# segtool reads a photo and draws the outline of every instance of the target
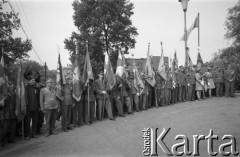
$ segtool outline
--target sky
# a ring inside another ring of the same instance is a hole
[[[64,47],[64,39],[69,38],[72,32],[77,30],[73,22],[73,9],[72,4],[73,0],[9,0],[16,12],[18,12],[24,29],[27,35],[32,41],[33,46],[40,59],[40,61],[34,51],[29,52],[30,58],[42,64],[46,62],[49,69],[57,69],[58,46],[60,51],[62,64],[64,66],[70,64],[68,51]],[[176,49],[179,65],[183,65],[185,57],[184,48],[184,42],[179,40],[184,32],[184,15],[181,3],[176,0],[130,0],[134,5],[134,14],[131,18],[133,26],[136,27],[139,34],[136,38],[135,49],[130,49],[130,53],[134,53],[134,58],[145,58],[148,50],[148,43],[150,43],[150,53],[154,56],[160,56],[161,52],[160,42],[163,41],[163,46],[164,56],[172,57]],[[227,16],[227,10],[235,5],[239,0],[190,0],[188,4],[187,15],[187,29],[191,26],[198,13],[200,13],[200,52],[204,62],[211,61],[214,52],[218,52],[218,50],[227,47],[232,43],[223,37],[226,32],[224,24]],[[189,53],[193,63],[196,63],[197,58],[198,40],[198,30],[194,29],[188,39],[188,46],[190,49]],[[19,36],[25,39],[27,38],[21,30],[14,32],[14,36]],[[9,5],[4,5],[4,10],[9,11],[10,9]],[[130,57],[130,55],[126,55],[126,57]]]

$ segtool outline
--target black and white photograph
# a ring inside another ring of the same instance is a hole
[[[0,0],[0,157],[133,157],[156,156],[162,157],[175,156],[199,156],[203,157],[220,156],[240,156],[240,0]]]

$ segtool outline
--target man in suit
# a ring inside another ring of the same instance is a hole
[[[62,115],[65,120],[64,121],[63,127],[63,131],[66,132],[69,130],[73,130],[72,126],[71,125],[71,119],[72,107],[74,107],[75,106],[72,95],[73,88],[72,87],[72,81],[70,77],[71,76],[67,76],[66,80],[66,84],[63,87],[63,99],[64,97],[63,104],[63,110]]]
[[[121,78],[118,76],[116,76],[116,83],[110,93],[110,95],[111,103],[115,105],[117,109],[118,113],[118,116],[123,117],[124,117],[123,112],[123,105],[122,105],[123,103],[121,101],[121,88],[120,86],[121,82]]]
[[[216,89],[216,95],[217,97],[221,97],[222,96],[223,86],[223,73],[222,69],[218,66],[217,65],[216,69],[213,74],[213,78],[215,83]]]
[[[225,82],[225,91],[226,89],[225,96],[227,97],[232,96],[230,97],[234,97],[234,84],[235,76],[235,72],[232,68],[230,64],[228,64],[227,69],[226,69],[224,74]]]
[[[128,73],[128,78],[127,78],[128,80],[131,84],[131,93],[130,98],[131,96],[132,108],[134,103],[135,104],[135,108],[138,113],[139,111],[139,94],[135,86],[134,85],[134,74],[133,70],[129,65],[128,67],[128,71],[127,69]]]
[[[110,120],[115,120],[115,118],[113,117],[111,104],[110,101],[109,95],[106,90],[106,88],[103,78],[104,78],[104,74],[102,72],[97,76],[99,76],[95,83],[96,87],[97,98],[98,106],[98,114],[99,112],[98,117],[99,115],[98,119],[100,120],[104,120],[103,119],[104,114],[103,116],[104,109],[106,109],[108,116]]]

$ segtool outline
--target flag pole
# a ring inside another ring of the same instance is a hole
[[[22,140],[24,140],[24,117],[22,117]],[[21,88],[22,84],[21,86],[21,82],[24,81],[21,79],[23,79],[21,75],[20,77],[20,88]],[[21,101],[22,90],[20,89],[20,103],[21,103]],[[22,76],[22,63],[20,58],[21,73]],[[20,105],[20,109],[21,108],[21,104]],[[21,113],[21,109],[20,110]]]
[[[200,14],[198,12],[198,47],[200,47]]]
[[[46,85],[46,72],[47,66],[45,61],[45,73],[44,71],[45,77],[45,87]]]
[[[58,45],[58,50],[59,58],[58,62],[59,66],[60,80],[60,85],[62,89],[61,90],[61,96],[63,96],[63,90],[64,86],[63,88],[62,72],[62,65],[60,65],[60,49]],[[61,120],[62,126],[62,131],[64,131],[65,118],[64,113],[64,106],[63,102],[59,99],[59,103],[61,107],[62,113],[61,111],[62,116]]]
[[[88,80],[88,113],[89,123],[90,121],[90,110],[89,97],[89,77]],[[88,54],[88,41],[86,41],[86,50]]]

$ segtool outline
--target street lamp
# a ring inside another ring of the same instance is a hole
[[[189,0],[179,0],[177,1],[181,2],[184,14],[184,34],[185,48],[185,56],[187,52],[187,35],[186,20],[186,15],[188,3]]]

